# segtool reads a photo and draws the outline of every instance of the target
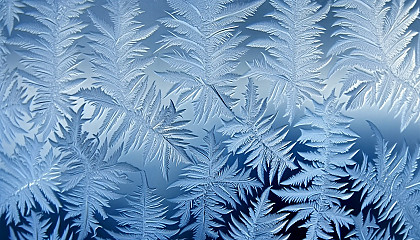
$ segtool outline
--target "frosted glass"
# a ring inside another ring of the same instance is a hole
[[[0,0],[0,214],[0,239],[351,239],[420,239],[420,174],[418,170],[420,133],[420,76],[419,3],[415,0],[205,0]]]

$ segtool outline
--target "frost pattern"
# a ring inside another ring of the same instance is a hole
[[[375,236],[379,227],[369,211],[365,220],[362,212],[355,216],[353,218],[355,229],[346,236],[346,237],[350,237],[351,240],[356,240],[363,239],[370,240],[379,239],[375,237]],[[390,238],[385,238],[388,239]]]
[[[84,239],[90,232],[95,233],[100,226],[95,216],[96,212],[104,219],[109,217],[104,208],[109,207],[109,201],[117,198],[121,196],[115,192],[121,184],[128,183],[127,173],[137,171],[134,167],[128,163],[118,162],[122,152],[122,146],[112,153],[108,153],[108,143],[106,142],[100,145],[97,137],[89,137],[87,132],[82,131],[82,124],[87,121],[82,116],[83,106],[76,112],[70,110],[70,119],[66,118],[67,128],[60,124],[60,128],[63,135],[62,137],[56,133],[56,141],[52,141],[52,145],[61,152],[60,164],[61,172],[60,180],[61,186],[62,198],[66,203],[65,208],[67,212],[66,218],[74,218],[73,226],[78,226],[78,239]]]
[[[237,1],[214,0],[208,1],[174,0],[168,0],[169,4],[176,12],[161,20],[162,24],[167,27],[173,29],[174,34],[165,37],[161,40],[163,44],[161,48],[171,48],[178,47],[184,51],[175,51],[171,54],[166,54],[164,60],[171,65],[172,70],[158,73],[161,77],[174,84],[169,93],[176,92],[178,96],[177,104],[182,104],[189,101],[194,105],[195,115],[194,120],[199,122],[208,121],[211,116],[230,118],[234,117],[233,107],[237,105],[237,100],[232,97],[235,87],[232,83],[240,77],[235,71],[238,65],[240,57],[248,50],[239,45],[248,38],[235,30],[235,23],[241,22],[253,14],[263,1],[259,0],[248,3],[241,3]]]
[[[216,141],[215,136],[214,129],[207,132],[207,136],[204,139],[206,145],[199,148],[191,148],[196,163],[185,168],[186,170],[181,179],[172,184],[170,187],[179,187],[186,193],[172,200],[178,204],[177,207],[178,210],[174,216],[181,217],[180,224],[183,228],[181,232],[193,230],[195,239],[206,239],[206,236],[214,239],[218,238],[217,229],[224,222],[223,217],[233,211],[240,202],[245,200],[247,195],[254,189],[260,187],[261,183],[250,177],[250,170],[247,171],[238,169],[238,161],[236,161],[230,166],[226,165],[229,155],[224,154],[224,150],[219,142]]]
[[[13,143],[13,141],[19,134],[23,134],[27,133],[27,129],[21,127],[25,122],[25,118],[29,116],[30,112],[30,105],[32,99],[27,99],[25,96],[25,90],[21,87],[18,86],[18,80],[19,76],[17,75],[16,71],[7,71],[7,67],[5,67],[0,70],[0,114],[0,146],[4,146],[5,143]],[[2,62],[4,67],[5,61],[0,61],[0,65]]]
[[[0,65],[2,66],[0,70],[0,147],[4,146],[4,143],[12,143],[18,134],[22,134],[26,133],[26,129],[21,126],[25,122],[25,118],[30,114],[30,107],[31,99],[26,99],[25,94],[25,90],[18,85],[19,74],[18,76],[16,69],[11,70],[7,62],[7,58],[10,52],[6,45],[7,40],[5,36],[3,36],[0,30]]]
[[[26,84],[36,89],[36,94],[33,100],[32,112],[34,115],[30,121],[39,127],[38,132],[42,139],[46,139],[50,134],[54,132],[59,122],[65,116],[69,114],[67,111],[70,103],[67,93],[85,79],[80,76],[82,73],[79,67],[81,61],[80,57],[81,53],[77,43],[83,35],[80,34],[83,28],[88,25],[77,19],[89,5],[86,0],[54,1],[36,1],[28,0],[24,3],[36,10],[24,13],[29,17],[33,17],[33,21],[19,24],[15,29],[23,33],[9,42],[22,48],[18,51],[22,57],[21,64],[25,67],[19,70],[19,74],[23,77]]]
[[[19,0],[1,0],[0,3],[0,20],[7,29],[9,35],[10,35],[13,29],[15,22],[15,21],[19,21],[19,14],[23,13],[22,9],[20,9],[24,7],[23,3]]]
[[[284,219],[288,214],[270,214],[271,211],[274,204],[269,202],[268,198],[271,188],[266,188],[259,199],[258,197],[256,202],[252,202],[252,208],[249,209],[249,216],[241,212],[241,220],[239,221],[233,218],[232,219],[233,224],[231,226],[230,236],[226,235],[222,235],[224,239],[230,239],[263,240],[273,239],[280,240],[286,240],[289,236],[276,235],[279,228],[281,228],[284,223]]]
[[[267,99],[258,99],[257,88],[251,79],[248,82],[246,93],[244,94],[246,102],[244,107],[241,108],[241,117],[225,122],[224,126],[218,130],[231,137],[224,142],[228,144],[228,151],[239,154],[247,153],[249,154],[245,162],[247,165],[257,169],[258,176],[261,181],[264,181],[265,172],[269,169],[269,180],[271,184],[276,174],[279,183],[283,173],[286,168],[297,169],[290,152],[294,144],[284,140],[287,133],[285,130],[286,126],[276,129],[273,126],[277,116],[272,114],[266,117],[265,113],[267,108]]]
[[[289,124],[293,122],[297,108],[300,108],[306,99],[311,99],[315,96],[321,96],[320,92],[323,88],[323,84],[320,78],[320,71],[324,65],[321,62],[322,52],[320,48],[321,44],[319,38],[324,29],[320,26],[317,23],[326,17],[330,7],[327,5],[323,8],[314,1],[308,0],[288,0],[284,1],[274,0],[270,0],[270,3],[275,10],[265,16],[271,17],[274,21],[251,24],[248,28],[255,30],[260,31],[269,35],[269,39],[261,39],[252,41],[248,46],[266,49],[268,53],[263,55],[264,59],[250,64],[250,75],[262,80],[267,80],[271,81],[271,86],[269,96],[279,110],[281,103],[286,102],[286,109],[285,116],[289,116]]]
[[[2,190],[0,197],[0,213],[5,215],[8,225],[12,222],[19,223],[23,217],[29,214],[33,208],[40,206],[43,212],[53,212],[58,210],[62,206],[57,196],[59,189],[57,186],[57,177],[61,174],[58,170],[58,162],[51,149],[47,153],[44,157],[40,151],[44,147],[44,143],[26,137],[24,146],[17,146],[14,154],[10,157],[0,151],[0,162],[2,167],[0,169],[0,187]]]
[[[341,93],[350,96],[346,108],[360,108],[365,104],[376,105],[382,108],[388,101],[390,110],[401,116],[401,131],[405,129],[411,121],[417,122],[420,117],[418,109],[420,105],[419,80],[420,80],[419,55],[420,47],[417,46],[417,51],[411,50],[409,44],[418,32],[408,29],[419,15],[419,8],[414,8],[416,1],[397,0],[397,1],[382,0],[356,1],[340,0],[333,5],[339,8],[336,16],[340,18],[335,24],[342,28],[334,34],[340,36],[344,39],[339,41],[330,49],[329,54],[342,56],[332,70],[332,73],[343,68],[349,71],[343,81],[343,86]]]
[[[370,239],[420,239],[420,207],[419,138],[415,136],[419,126],[420,41],[418,35],[419,0],[338,0],[326,2],[311,0],[214,0],[204,1],[180,0],[0,0],[0,226],[0,238],[9,239],[258,239]],[[385,119],[396,117],[397,124],[386,126],[378,123],[376,113],[386,114]],[[371,144],[366,129],[371,126],[376,144]],[[395,130],[408,140],[400,141],[400,135],[388,136]]]
[[[143,147],[145,159],[149,161],[156,159],[161,163],[162,174],[167,178],[170,162],[186,162],[191,161],[185,152],[186,144],[185,139],[189,139],[194,137],[190,130],[183,127],[190,121],[181,119],[182,110],[176,108],[172,101],[169,106],[162,106],[161,90],[157,90],[154,83],[148,86],[147,77],[144,72],[146,67],[153,62],[153,58],[144,56],[148,48],[141,42],[156,31],[156,26],[144,29],[142,24],[135,19],[141,13],[137,1],[129,0],[109,0],[105,6],[113,25],[110,25],[93,13],[90,13],[90,17],[98,32],[88,34],[94,54],[92,60],[93,70],[96,74],[94,88],[82,89],[73,96],[82,98],[96,107],[93,116],[98,117],[104,116],[104,124],[99,131],[106,133],[112,128],[116,128],[109,141],[113,147],[118,141],[125,140],[125,152]]]
[[[288,203],[297,203],[294,205],[290,205],[283,208],[280,212],[289,212],[296,213],[294,217],[288,222],[286,229],[295,224],[301,220],[307,220],[300,226],[308,229],[305,239],[331,239],[330,233],[336,232],[340,238],[340,227],[344,226],[348,228],[353,222],[350,216],[350,211],[345,209],[342,205],[342,201],[349,199],[352,194],[347,192],[344,187],[346,184],[339,183],[340,178],[347,177],[348,175],[343,168],[350,165],[354,165],[352,158],[355,152],[349,150],[356,139],[357,135],[349,129],[351,119],[345,116],[341,112],[342,106],[332,94],[321,104],[315,103],[315,109],[313,112],[309,110],[305,110],[305,116],[300,119],[296,126],[310,126],[310,129],[301,129],[302,135],[297,139],[307,146],[315,149],[317,151],[299,152],[305,161],[299,161],[301,172],[280,183],[288,188],[272,191]]]
[[[177,222],[165,218],[165,214],[167,214],[167,208],[162,205],[163,199],[155,194],[154,193],[154,189],[151,189],[148,185],[146,174],[143,170],[141,173],[142,180],[141,185],[139,185],[133,195],[128,196],[129,207],[120,210],[121,214],[120,216],[115,216],[115,219],[120,223],[118,227],[120,231],[119,233],[110,233],[117,239],[143,239],[147,240],[160,239],[172,239],[170,238],[179,231],[176,230],[170,230],[166,229],[168,225],[172,225]]]
[[[375,152],[376,158],[373,159],[373,163],[368,160],[365,154],[363,164],[349,170],[352,179],[356,179],[353,187],[353,191],[362,191],[362,209],[374,206],[379,209],[379,215],[378,220],[382,222],[388,219],[393,219],[392,224],[396,226],[396,231],[402,234],[404,238],[415,239],[420,237],[420,232],[418,226],[418,219],[420,215],[418,210],[420,206],[420,175],[416,172],[418,159],[420,159],[419,149],[417,146],[414,153],[410,155],[408,147],[404,144],[398,154],[396,153],[396,145],[388,146],[389,143],[385,140],[379,130],[373,123],[369,122],[376,139]]]

